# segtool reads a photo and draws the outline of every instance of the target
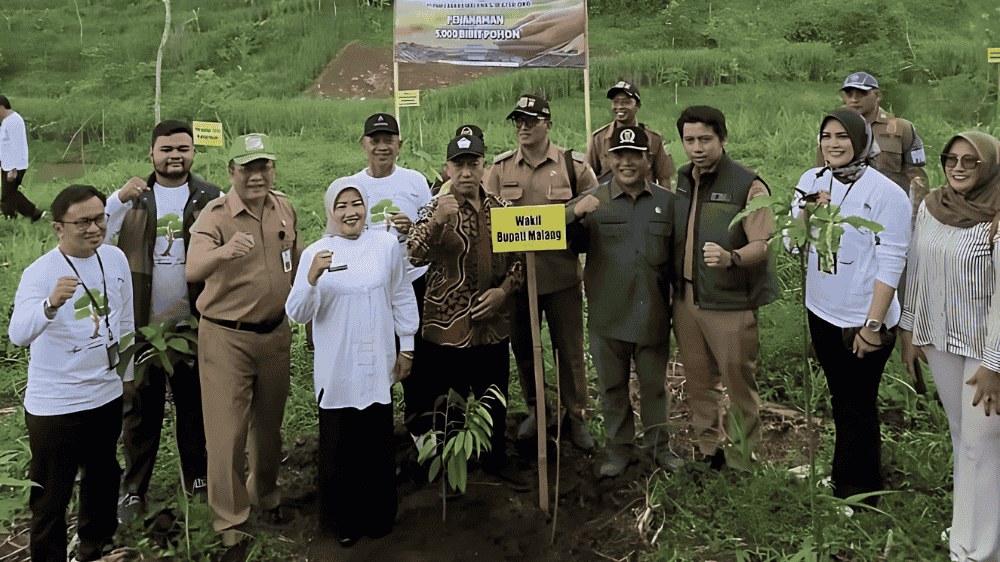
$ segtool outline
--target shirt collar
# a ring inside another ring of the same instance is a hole
[[[228,207],[231,213],[231,217],[235,218],[239,213],[244,211],[253,216],[253,214],[246,206],[243,201],[236,192],[235,188],[231,188],[229,192],[226,194]],[[269,190],[265,197],[265,207],[272,209],[275,209],[275,198],[273,190]]]
[[[614,199],[627,194],[622,187],[618,184],[617,180],[613,178],[608,185],[609,192],[611,199]],[[643,191],[648,194],[652,195],[652,190],[650,189],[648,181],[644,182]]]
[[[558,161],[559,153],[560,152],[557,146],[548,139],[548,147],[545,153],[545,158],[536,165],[540,165],[544,163],[546,158],[554,161]],[[521,148],[519,146],[515,158],[515,163],[519,164],[525,159]]]

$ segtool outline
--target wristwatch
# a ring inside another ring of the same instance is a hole
[[[866,319],[865,325],[863,326],[876,333],[879,332],[882,327],[882,322],[878,320],[869,318],[870,319]]]
[[[731,258],[731,267],[742,267],[742,259],[738,253],[735,250],[730,252]]]
[[[48,298],[43,301],[44,312],[47,317],[54,317],[57,313],[58,309],[52,306]]]

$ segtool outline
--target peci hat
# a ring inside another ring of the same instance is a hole
[[[229,155],[229,159],[242,166],[255,159],[262,159],[276,160],[275,153],[271,139],[265,134],[253,133],[237,137],[230,148]]]
[[[377,113],[370,116],[366,121],[364,127],[364,132],[363,136],[368,136],[380,132],[386,132],[399,135],[399,126],[394,116],[384,113]]]
[[[637,102],[641,102],[641,100],[638,89],[632,83],[625,81],[619,81],[607,91],[607,99],[613,99],[618,92],[622,92],[631,97]]]
[[[514,110],[508,115],[506,119],[513,119],[517,114],[521,114],[542,119],[551,119],[549,103],[541,97],[529,94],[525,94],[520,97]]]
[[[865,91],[869,91],[873,89],[879,89],[879,85],[876,79],[871,74],[864,72],[856,72],[848,76],[845,80],[841,90],[849,88],[855,88]]]
[[[456,130],[455,135],[456,137],[464,135],[469,135],[477,137],[482,140],[484,140],[484,135],[482,129],[475,125],[470,124],[461,126]]]
[[[458,135],[449,142],[447,149],[447,160],[451,160],[461,155],[469,154],[473,154],[481,157],[485,155],[485,146],[481,138],[471,135]]]
[[[630,149],[644,151],[648,151],[648,136],[641,127],[631,126],[616,128],[611,135],[608,151],[611,152],[623,149]]]

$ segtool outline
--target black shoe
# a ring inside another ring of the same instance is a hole
[[[283,515],[281,511],[281,505],[263,512],[263,518],[267,524],[274,526],[280,526],[285,525],[292,521],[293,518]]]
[[[610,445],[599,454],[595,469],[596,476],[603,478],[609,478],[617,476],[631,463],[630,456],[627,452],[627,447],[620,445]]]
[[[138,518],[143,517],[147,514],[147,507],[145,499],[135,494],[126,494],[120,498],[118,506],[118,519],[120,524],[127,525]]]
[[[571,439],[574,445],[579,449],[583,451],[589,452],[593,450],[595,446],[594,440],[589,431],[588,427],[584,421],[570,418],[569,422]]]
[[[711,470],[721,470],[726,464],[725,452],[721,449],[717,449],[712,455],[701,455],[696,459],[699,461],[708,464]]]
[[[207,478],[204,477],[194,479],[190,495],[195,498],[200,499],[202,503],[207,503],[208,499],[207,482]]]
[[[35,215],[31,217],[31,222],[33,223],[45,217],[47,213],[47,211],[36,211]]]
[[[664,447],[663,449],[656,452],[653,456],[654,462],[661,468],[667,472],[674,472],[683,467],[685,463],[683,459],[678,456],[668,447]]]

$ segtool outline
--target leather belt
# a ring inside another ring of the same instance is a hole
[[[241,331],[247,331],[262,334],[267,334],[271,333],[281,325],[285,320],[285,314],[283,313],[280,318],[275,321],[260,323],[255,323],[217,319],[204,316],[201,318],[224,327]]]

